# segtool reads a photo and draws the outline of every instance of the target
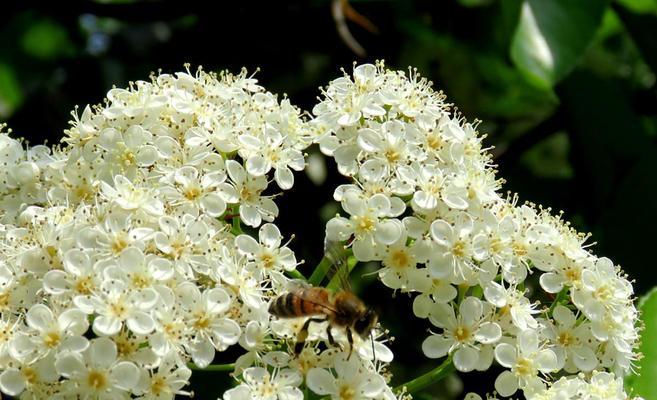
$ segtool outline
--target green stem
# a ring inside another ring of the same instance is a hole
[[[565,300],[567,299],[568,295],[568,290],[569,289],[565,288],[563,290],[558,293],[555,299],[551,305],[548,311],[548,315],[551,317],[553,314],[553,312],[557,305],[561,304]]]
[[[331,267],[333,260],[332,262],[331,258],[325,255],[320,262],[315,268],[308,280],[309,283],[314,286],[319,286]]]
[[[302,281],[307,281],[307,280],[304,275],[297,270],[296,269],[294,270],[286,271],[286,274],[291,277],[295,279],[304,280]]]
[[[191,362],[187,364],[188,368],[195,371],[203,371],[214,372],[221,371],[225,372],[229,371],[233,371],[235,367],[235,363],[227,364],[211,364],[204,368],[200,368],[195,365],[195,364]]]
[[[414,393],[422,390],[429,386],[438,382],[450,374],[455,370],[451,357],[447,357],[442,364],[430,371],[404,384],[397,386],[394,390],[399,393],[406,387],[406,393]]]
[[[235,236],[239,235],[243,233],[241,226],[241,220],[238,214],[232,218],[232,227],[231,231]]]

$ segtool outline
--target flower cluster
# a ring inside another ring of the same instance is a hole
[[[352,350],[346,330],[331,328],[326,321],[307,324],[308,318],[273,319],[268,310],[272,300],[294,287],[298,261],[274,222],[279,212],[273,196],[294,186],[294,171],[305,169],[305,148],[317,142],[322,152],[335,158],[340,172],[353,180],[333,193],[347,214],[333,218],[325,228],[328,240],[344,242],[357,261],[380,261],[379,279],[394,291],[414,294],[413,313],[436,327],[421,346],[429,358],[448,357],[459,371],[487,370],[495,361],[505,369],[494,383],[498,394],[509,397],[521,389],[529,399],[578,398],[626,399],[621,383],[636,358],[637,313],[632,303],[632,287],[617,265],[588,251],[586,238],[548,210],[499,195],[501,183],[474,124],[468,123],[415,71],[390,71],[381,63],[362,65],[327,85],[311,120],[285,98],[279,100],[246,74],[192,72],[153,75],[150,80],[131,83],[128,89],[111,89],[103,104],[75,111],[62,145],[26,147],[0,128],[0,210],[0,392],[21,398],[164,399],[191,394],[187,388],[192,369],[223,361],[221,352],[236,344],[244,350],[231,367],[238,384],[223,395],[224,400],[259,399],[302,399],[304,389],[336,399],[394,399],[408,395],[391,390],[388,365],[394,357],[378,327],[369,339],[354,335]],[[297,356],[291,353],[302,326],[309,327],[305,346]],[[257,237],[243,232],[240,224],[246,224]]]
[[[287,190],[294,184],[293,173],[305,167],[303,150],[312,142],[312,132],[303,114],[286,99],[280,101],[244,72],[237,75],[207,73],[199,69],[196,73],[161,74],[132,84],[128,89],[112,89],[103,104],[77,111],[61,147],[38,146],[26,149],[6,132],[0,133],[0,155],[4,165],[0,187],[1,218],[0,243],[0,390],[6,394],[28,399],[59,398],[119,399],[124,398],[163,399],[186,394],[191,364],[204,369],[218,353],[238,343],[248,351],[239,362],[245,383],[237,391],[257,386],[264,376],[281,387],[279,393],[297,395],[301,369],[281,369],[284,352],[273,358],[270,351],[284,342],[285,322],[273,329],[267,309],[269,300],[283,291],[288,280],[283,273],[294,270],[299,263],[272,222],[278,213],[270,184],[270,175],[280,189]],[[259,241],[241,232],[240,222],[259,230]],[[277,370],[269,378],[268,366]]]
[[[415,71],[390,71],[381,63],[356,66],[352,74],[333,80],[323,91],[324,98],[315,106],[313,123],[322,152],[336,159],[339,171],[352,179],[354,183],[338,187],[334,195],[347,215],[330,219],[325,232],[330,239],[345,241],[358,261],[380,261],[383,265],[377,274],[383,283],[395,291],[415,293],[413,312],[420,318],[427,318],[436,329],[423,343],[422,349],[428,358],[450,357],[458,371],[487,370],[495,360],[504,368],[494,385],[499,395],[510,396],[520,389],[527,395],[539,393],[546,398],[579,380],[562,380],[548,391],[554,376],[584,374],[615,385],[607,398],[625,399],[619,379],[627,374],[637,356],[637,312],[632,302],[632,286],[613,261],[593,255],[585,243],[588,236],[579,233],[548,210],[530,204],[518,205],[516,197],[505,198],[499,194],[500,184],[490,156],[482,146],[483,136],[477,134],[477,124],[468,123]]]

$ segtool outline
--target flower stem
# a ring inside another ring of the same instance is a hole
[[[319,286],[331,267],[333,261],[329,256],[325,255],[320,262],[315,268],[308,280],[309,283],[314,286]]]
[[[188,368],[195,371],[201,371],[216,372],[221,371],[225,372],[229,371],[233,371],[235,367],[235,363],[227,364],[211,364],[204,368],[200,368],[193,363],[192,364],[191,362],[187,364]]]
[[[232,227],[231,231],[235,236],[239,235],[243,233],[241,226],[241,221],[238,213],[237,215],[232,218]]]
[[[295,279],[304,280],[302,281],[307,281],[306,277],[300,272],[299,271],[295,269],[296,270],[292,270],[286,271],[286,273],[287,275]]]
[[[428,372],[410,381],[396,387],[394,390],[399,393],[406,387],[406,393],[414,393],[422,390],[429,386],[438,382],[450,374],[455,370],[451,357],[447,357],[442,364]]]

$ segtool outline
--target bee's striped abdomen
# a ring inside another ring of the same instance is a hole
[[[324,314],[325,315],[330,312],[329,293],[323,288],[318,288],[312,287],[283,294],[274,299],[270,305],[269,310],[270,314],[279,317],[285,318]]]
[[[294,305],[295,301],[299,301],[294,294],[290,292],[279,296],[274,299],[270,305],[269,312],[273,315],[279,317],[292,317],[296,316],[295,311]]]

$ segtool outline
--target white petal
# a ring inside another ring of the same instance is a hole
[[[514,366],[517,359],[517,351],[515,347],[510,344],[506,343],[501,343],[495,347],[495,357],[498,362],[503,366],[508,368],[512,368]]]
[[[373,398],[379,395],[383,391],[386,386],[385,379],[384,381],[383,377],[375,373],[369,373],[360,380],[356,388],[358,393],[362,396],[368,398]]]
[[[52,311],[46,306],[42,304],[36,304],[29,309],[26,316],[26,321],[28,325],[32,328],[40,331],[44,331],[50,328],[55,322]]]
[[[479,352],[475,349],[471,347],[462,347],[455,351],[454,356],[454,364],[457,369],[462,372],[468,372],[472,371],[475,367],[479,359]]]
[[[511,371],[503,371],[497,378],[495,382],[495,388],[500,395],[504,397],[508,397],[512,395],[517,391],[518,387],[518,380],[515,376]]]
[[[0,388],[2,392],[11,396],[16,396],[22,392],[25,388],[25,379],[22,373],[15,369],[8,369],[0,374]]]
[[[119,388],[125,390],[130,390],[135,387],[138,381],[139,377],[139,368],[131,362],[123,361],[116,364],[110,371],[110,377],[114,385]]]
[[[114,317],[102,315],[95,318],[93,324],[93,329],[98,335],[105,336],[110,336],[114,335],[120,331],[122,325],[121,321]]]
[[[287,190],[293,187],[294,183],[294,175],[290,169],[286,167],[276,168],[274,174],[274,178],[279,187],[283,190]]]
[[[131,317],[126,320],[127,327],[133,332],[139,335],[145,335],[151,333],[155,328],[155,323],[152,317],[148,313],[141,311],[134,311]]]
[[[328,221],[326,228],[326,237],[331,240],[338,241],[344,241],[348,239],[351,235],[353,231],[350,221],[348,219],[341,217],[335,217]]]
[[[544,373],[548,373],[556,371],[558,368],[558,361],[555,353],[547,348],[543,350],[539,351],[535,358],[536,366],[538,370]]]
[[[496,342],[500,339],[502,334],[500,326],[494,322],[483,322],[479,327],[475,334],[475,337],[478,342],[486,344],[491,344]]]
[[[248,173],[256,177],[265,175],[271,168],[271,164],[267,162],[267,160],[262,156],[258,155],[254,156],[248,158],[246,162],[246,169]]]
[[[227,207],[225,202],[223,198],[217,193],[208,193],[202,198],[200,203],[206,213],[211,217],[216,217],[221,216],[225,212]]]
[[[200,368],[205,368],[211,363],[214,358],[215,354],[215,349],[209,341],[203,339],[192,344],[192,359],[194,363]]]
[[[244,234],[236,237],[235,240],[235,245],[237,246],[239,253],[252,257],[256,254],[260,252],[260,246],[258,242],[253,238],[248,235]]]
[[[403,232],[403,226],[399,220],[395,219],[388,219],[390,220],[381,221],[376,227],[375,236],[376,240],[384,244],[390,245],[397,241],[401,236]]]
[[[382,143],[381,138],[377,132],[372,129],[361,129],[358,134],[357,142],[360,147],[365,151],[372,153],[382,150]]]
[[[581,371],[588,372],[593,370],[598,364],[598,360],[594,352],[591,348],[584,346],[580,346],[572,349],[573,362]]]
[[[553,311],[553,317],[555,321],[559,323],[562,327],[567,328],[573,327],[576,321],[574,314],[567,308],[559,304]]]
[[[442,245],[447,246],[451,245],[454,237],[454,233],[453,229],[451,225],[445,221],[441,220],[435,220],[431,225],[431,233],[433,238],[437,243]]]
[[[251,391],[248,386],[243,384],[228,390],[223,394],[223,400],[252,400]]]
[[[100,369],[108,369],[114,364],[117,358],[117,349],[115,343],[108,338],[102,338],[94,339],[91,344],[89,350],[89,360],[93,367]]]
[[[262,221],[262,217],[256,208],[252,206],[248,205],[241,204],[239,208],[240,216],[245,224],[252,227],[258,227]]]
[[[276,225],[269,223],[264,225],[260,228],[259,235],[259,240],[268,248],[273,249],[279,247],[281,243],[282,237],[280,231]]]
[[[314,392],[319,395],[325,395],[338,394],[338,389],[336,384],[335,379],[327,370],[320,368],[313,368],[307,373],[306,383],[310,389]]]
[[[89,326],[87,315],[81,310],[77,309],[70,309],[63,312],[58,318],[58,324],[61,329],[75,335],[80,335],[84,334],[87,330]]]
[[[555,273],[545,273],[540,276],[540,285],[546,292],[551,293],[558,293],[563,289],[564,279]]]
[[[425,355],[429,358],[440,358],[446,355],[451,347],[454,343],[453,341],[439,335],[432,335],[427,337],[422,344],[422,349]]]
[[[80,354],[68,352],[69,353],[64,353],[58,357],[55,362],[55,366],[57,373],[67,378],[74,378],[82,376],[86,372],[86,367],[84,363]]]

